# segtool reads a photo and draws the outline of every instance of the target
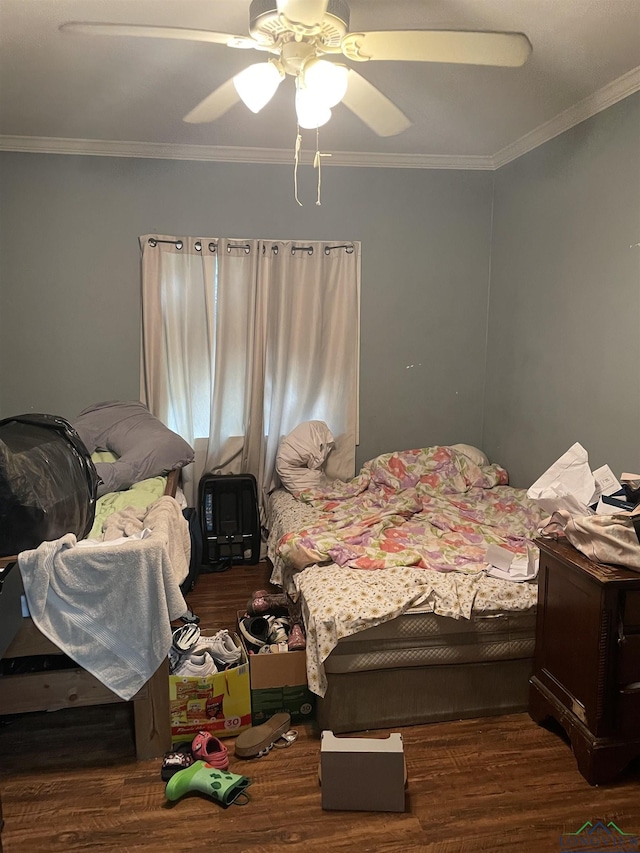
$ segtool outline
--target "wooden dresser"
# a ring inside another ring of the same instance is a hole
[[[592,562],[569,544],[552,540],[539,540],[540,554],[539,592],[534,670],[530,683],[530,717],[539,724],[552,717],[563,727],[570,741],[580,772],[591,785],[611,782],[632,759],[640,755],[640,572]]]

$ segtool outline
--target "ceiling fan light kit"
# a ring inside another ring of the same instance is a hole
[[[330,120],[332,113],[330,108],[327,104],[317,100],[311,91],[300,86],[299,81],[296,81],[295,107],[297,122],[300,128],[307,129],[316,129],[324,125]]]
[[[322,101],[330,108],[335,106],[342,101],[347,90],[349,69],[345,65],[331,62],[323,59],[313,58],[304,63],[302,74],[298,78],[303,87],[317,99]]]
[[[253,112],[257,114],[272,98],[285,75],[281,63],[274,59],[264,63],[252,64],[234,76],[233,81],[236,90],[243,103]]]

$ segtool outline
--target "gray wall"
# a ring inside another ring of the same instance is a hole
[[[72,418],[89,403],[107,399],[139,399],[139,235],[151,232],[180,235],[362,240],[361,440],[358,464],[379,453],[407,447],[454,442],[481,443],[492,190],[493,176],[485,172],[323,168],[322,207],[316,207],[315,173],[307,166],[301,174],[301,208],[293,200],[292,167],[8,153],[0,153],[0,417],[41,410]]]
[[[640,94],[636,94],[497,171],[495,182],[484,438],[484,451],[507,466],[515,485],[529,485],[576,440],[587,449],[592,469],[607,462],[616,474],[640,469]]]
[[[27,411],[48,411],[72,418],[84,406],[100,400],[139,398],[139,234],[153,233],[363,241],[360,462],[387,450],[441,443],[465,442],[478,445],[509,469],[513,484],[527,486],[577,439],[588,449],[593,468],[607,462],[615,472],[640,470],[640,94],[636,94],[492,174],[480,172],[323,168],[323,206],[315,206],[315,174],[306,166],[301,176],[302,209],[294,203],[290,167],[3,153],[0,158],[0,417]]]

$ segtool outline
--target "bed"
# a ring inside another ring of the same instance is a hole
[[[533,541],[541,520],[540,510],[520,490],[509,487],[507,472],[472,447],[431,447],[383,455],[367,463],[356,478],[346,483],[321,478],[301,490],[280,487],[270,495],[268,554],[273,566],[271,581],[300,598],[307,628],[307,670],[309,686],[318,697],[319,726],[337,733],[514,712],[525,710],[533,658],[537,586],[531,572],[523,582],[491,576],[486,549],[493,544],[534,566],[537,550]]]
[[[167,653],[171,638],[171,622],[189,611],[179,586],[188,573],[190,554],[189,526],[183,515],[184,498],[179,488],[180,472],[192,450],[173,433],[168,437],[174,448],[158,440],[160,433],[168,438],[142,404],[113,402],[90,407],[88,420],[78,422],[78,433],[88,424],[94,431],[93,437],[85,430],[83,438],[102,480],[92,528],[83,541],[68,533],[15,556],[0,557],[0,609],[5,633],[0,674],[0,715],[128,701],[133,705],[135,747],[138,759],[157,757],[170,748]],[[124,445],[97,434],[95,414],[103,424],[110,419],[109,436],[129,418]],[[143,435],[145,464],[131,466],[129,449]],[[155,444],[149,444],[149,424],[155,433]],[[145,426],[135,439],[134,423]],[[115,491],[105,491],[108,480],[116,485]],[[167,464],[173,458],[178,467]]]

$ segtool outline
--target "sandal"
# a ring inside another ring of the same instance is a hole
[[[201,731],[196,734],[191,746],[191,752],[195,760],[201,760],[218,769],[226,770],[229,766],[228,750],[220,740],[207,731]]]
[[[283,712],[276,714],[264,723],[250,728],[243,732],[237,737],[235,745],[235,756],[241,758],[254,758],[265,754],[288,733],[291,722],[290,713]],[[296,734],[287,746],[298,736]]]
[[[191,766],[194,760],[191,751],[191,743],[182,743],[175,746],[174,750],[165,753],[161,768],[161,780],[166,781],[172,778],[175,773]]]

